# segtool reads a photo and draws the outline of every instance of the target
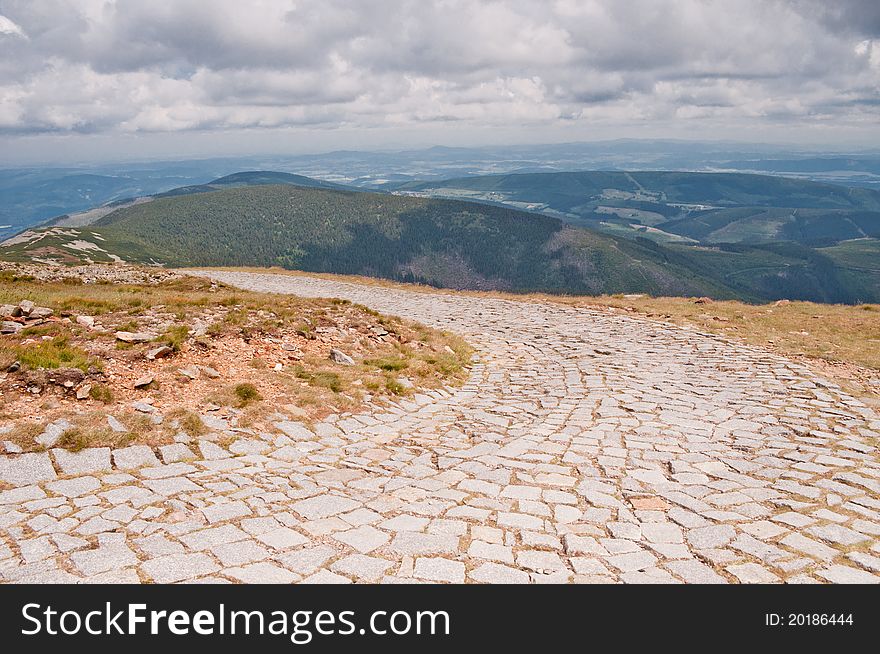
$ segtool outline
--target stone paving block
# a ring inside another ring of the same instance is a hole
[[[384,545],[390,540],[390,536],[386,533],[369,525],[365,525],[358,528],[334,534],[333,538],[353,548],[362,554],[366,554]]]
[[[217,572],[221,567],[207,555],[202,553],[191,553],[187,554],[174,554],[151,559],[141,564],[140,568],[156,583],[172,583],[187,580]]]
[[[179,443],[174,444],[159,446],[160,456],[165,464],[169,464],[177,462],[189,461],[195,459],[196,455],[192,451],[187,445]]]
[[[93,576],[99,573],[118,569],[137,564],[138,560],[134,552],[124,545],[119,543],[91,550],[75,551],[69,557],[79,572],[86,576]]]
[[[833,583],[844,584],[880,584],[880,575],[875,575],[859,569],[842,565],[834,565],[830,567],[816,572],[817,575]]]
[[[214,523],[233,519],[251,515],[252,511],[244,502],[239,501],[214,504],[202,509],[202,513],[209,523]]]
[[[421,578],[431,581],[461,584],[465,582],[465,567],[463,563],[459,561],[455,561],[443,558],[432,558],[420,557],[415,562],[414,577]]]
[[[309,520],[315,520],[325,518],[353,510],[359,506],[358,502],[341,496],[328,494],[313,497],[295,503],[291,505],[291,509],[305,518]]]
[[[52,492],[66,497],[73,498],[90,493],[100,488],[101,484],[99,480],[92,476],[85,476],[68,479],[60,480],[46,484],[46,488]]]
[[[323,545],[318,546],[292,550],[276,556],[277,560],[286,567],[302,575],[311,575],[329,561],[336,556],[337,552],[333,548]]]
[[[380,558],[368,556],[361,554],[352,554],[333,563],[330,568],[333,572],[352,577],[362,581],[373,583],[379,582],[389,569],[394,567],[395,563]]]
[[[514,555],[511,547],[476,540],[472,540],[467,552],[469,556],[473,558],[511,564],[514,564]]]
[[[306,544],[310,542],[308,538],[290,528],[284,527],[280,527],[276,529],[256,535],[256,539],[276,550],[281,550]]]
[[[528,573],[513,567],[503,565],[494,563],[487,563],[480,566],[468,574],[471,579],[480,583],[501,584],[527,584],[531,582]]]
[[[62,473],[68,475],[79,475],[109,471],[112,469],[110,448],[104,447],[100,448],[87,448],[75,453],[61,449],[51,449],[51,454]]]
[[[743,583],[774,583],[780,581],[779,577],[760,565],[753,563],[746,563],[742,564],[729,566],[725,569]]]
[[[459,539],[454,536],[439,534],[426,534],[410,532],[398,532],[388,547],[396,553],[413,555],[426,554],[455,554],[458,550]]]
[[[192,550],[205,550],[217,545],[238,541],[246,540],[249,536],[235,525],[223,525],[220,526],[202,529],[183,534],[179,538],[184,544],[188,548]]]
[[[45,481],[54,480],[57,476],[47,453],[41,453],[28,453],[12,456],[6,455],[0,456],[0,482],[4,482],[13,486],[24,486]]]
[[[135,445],[129,447],[112,450],[113,462],[116,468],[123,470],[132,470],[147,467],[161,465],[152,449],[144,445]]]
[[[316,573],[302,580],[302,584],[349,584],[353,582],[350,579],[344,576],[325,570],[321,570]]]
[[[289,584],[298,581],[300,577],[292,572],[284,568],[274,564],[266,562],[261,562],[239,567],[228,568],[223,570],[223,574],[234,578],[245,583],[264,584]]]
[[[168,478],[148,480],[143,481],[146,486],[155,493],[168,497],[182,493],[186,493],[197,492],[205,489],[184,477],[174,477]]]
[[[252,540],[247,540],[217,545],[211,548],[211,552],[217,557],[224,566],[240,566],[246,564],[262,561],[272,556],[268,550]]]

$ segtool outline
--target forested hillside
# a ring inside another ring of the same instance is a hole
[[[179,266],[226,265],[280,266],[305,270],[372,275],[452,287],[587,293],[642,291],[671,294],[713,293],[731,295],[720,283],[698,277],[680,262],[671,262],[651,244],[627,241],[565,226],[561,221],[548,217],[479,204],[378,194],[276,186],[234,188],[202,194],[159,199],[113,212],[93,226],[108,243],[127,252],[141,252],[141,258]]]

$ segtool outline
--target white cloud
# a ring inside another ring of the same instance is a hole
[[[15,36],[23,38],[27,38],[21,27],[8,18],[0,14],[0,36]]]
[[[464,125],[468,128],[615,125],[622,129],[651,124],[706,131],[733,125],[830,124],[875,128],[880,74],[876,2],[851,2],[833,13],[814,0],[738,0],[555,0],[360,0],[263,0],[244,3],[237,0],[4,0],[0,20],[0,131],[10,134],[151,132],[312,126],[322,129]]]

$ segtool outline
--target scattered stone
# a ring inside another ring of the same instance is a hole
[[[53,315],[54,311],[50,308],[44,307],[34,307],[28,315],[28,318],[34,320],[43,320]]]
[[[165,345],[149,350],[144,357],[149,360],[153,360],[168,357],[173,353],[173,349],[166,345]]]
[[[93,386],[90,384],[82,384],[76,391],[76,396],[77,400],[85,400],[89,398]]]
[[[124,433],[128,431],[124,424],[121,423],[118,419],[113,416],[108,414],[107,417],[107,422],[112,431],[119,433]]]
[[[211,367],[207,366],[199,366],[199,369],[204,373],[206,377],[213,379],[217,379],[221,376],[219,372],[215,369]]]
[[[329,357],[331,360],[338,364],[345,365],[355,365],[355,361],[351,357],[340,350],[334,348],[330,350]]]
[[[155,334],[144,332],[139,332],[117,331],[115,334],[115,338],[120,341],[133,344],[149,342],[156,338]]]
[[[64,432],[72,428],[73,425],[66,419],[59,419],[47,425],[42,433],[35,437],[35,442],[40,445],[46,448],[51,448],[59,441]]]
[[[11,321],[2,321],[0,324],[0,334],[15,334],[23,328],[23,325],[17,322]]]
[[[147,374],[137,379],[134,383],[134,388],[145,388],[151,385],[154,381],[154,376],[151,374]]]
[[[93,328],[95,324],[95,318],[91,316],[81,315],[76,317],[76,323],[82,326],[89,328]]]
[[[198,379],[199,375],[199,369],[195,366],[188,366],[190,367],[181,368],[177,371],[182,375],[192,380]]]

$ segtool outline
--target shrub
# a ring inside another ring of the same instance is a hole
[[[242,383],[235,386],[234,391],[235,396],[239,399],[240,406],[244,406],[253,402],[258,401],[263,399],[258,390],[252,383]]]

